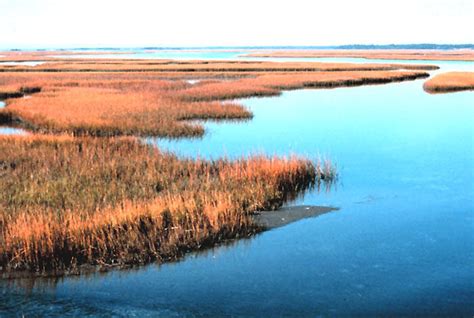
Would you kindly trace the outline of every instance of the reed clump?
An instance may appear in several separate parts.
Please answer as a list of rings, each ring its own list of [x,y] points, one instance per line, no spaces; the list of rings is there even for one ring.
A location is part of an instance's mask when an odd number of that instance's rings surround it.
[[[7,272],[22,270],[40,273],[48,271],[78,271],[84,264],[102,266],[137,264],[175,259],[187,251],[216,243],[224,239],[253,233],[258,230],[250,216],[254,211],[278,208],[292,192],[299,192],[322,182],[330,182],[334,177],[330,163],[316,163],[297,157],[283,158],[256,156],[247,159],[206,161],[202,160],[180,160],[174,156],[142,144],[132,138],[110,138],[29,136],[25,137],[0,137],[0,252],[0,267]]]
[[[430,93],[443,93],[461,91],[470,90],[474,90],[474,72],[449,72],[445,73],[439,74],[430,79],[425,82],[423,86],[424,90]]]

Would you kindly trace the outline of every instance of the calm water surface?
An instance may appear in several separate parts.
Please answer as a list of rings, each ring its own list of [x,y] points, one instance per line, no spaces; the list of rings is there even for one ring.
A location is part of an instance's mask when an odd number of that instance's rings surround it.
[[[423,80],[386,85],[322,90],[305,90],[285,92],[280,97],[247,99],[242,101],[254,114],[252,121],[237,123],[206,123],[207,133],[203,139],[174,141],[153,139],[147,141],[185,156],[213,158],[224,155],[235,157],[250,153],[284,154],[295,153],[311,157],[326,156],[338,164],[340,183],[328,192],[310,192],[293,204],[330,205],[340,207],[340,211],[300,221],[227,246],[189,255],[181,262],[86,277],[61,279],[55,282],[45,280],[0,282],[0,316],[17,314],[51,316],[270,316],[286,315],[308,316],[408,314],[473,316],[474,312],[474,101],[472,92],[437,95],[429,95],[422,90]],[[446,63],[454,69],[463,68],[462,63]]]

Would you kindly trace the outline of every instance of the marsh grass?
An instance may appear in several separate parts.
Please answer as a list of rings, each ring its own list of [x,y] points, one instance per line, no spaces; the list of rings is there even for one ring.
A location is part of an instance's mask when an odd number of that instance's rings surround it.
[[[83,264],[106,266],[136,264],[173,259],[190,250],[212,245],[226,238],[249,235],[259,230],[251,221],[250,215],[253,211],[276,209],[289,197],[289,193],[300,192],[322,182],[330,182],[335,176],[326,172],[331,170],[330,163],[316,163],[300,158],[270,158],[259,156],[232,161],[224,159],[214,161],[192,160],[178,160],[174,155],[162,153],[155,148],[143,145],[133,138],[86,138],[29,136],[25,137],[0,137],[0,261],[3,271],[25,270],[35,272],[76,270]]]
[[[474,72],[449,72],[447,73],[441,73],[426,81],[423,86],[424,90],[430,93],[443,93],[460,91],[469,90],[474,90]]]
[[[184,136],[200,136],[205,132],[202,126],[183,122],[192,119],[240,119],[251,118],[252,114],[242,106],[234,103],[224,105],[218,101],[212,102],[191,103],[182,101],[173,97],[173,92],[189,85],[181,81],[170,81],[146,79],[128,79],[118,80],[111,77],[93,76],[78,79],[73,76],[64,76],[59,79],[46,80],[40,83],[44,88],[42,93],[36,94],[32,99],[10,99],[7,108],[3,109],[0,116],[5,123],[7,118],[20,118],[24,127],[36,132],[47,133],[67,133],[79,136],[103,136],[130,135],[175,137]]]

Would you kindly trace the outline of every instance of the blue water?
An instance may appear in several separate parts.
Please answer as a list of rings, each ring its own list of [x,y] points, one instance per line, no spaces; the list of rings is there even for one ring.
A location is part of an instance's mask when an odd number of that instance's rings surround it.
[[[218,157],[224,155],[235,158],[250,153],[284,154],[295,153],[313,158],[326,157],[337,163],[340,179],[336,187],[327,192],[314,191],[291,203],[339,206],[339,211],[300,221],[233,244],[190,255],[181,262],[86,277],[61,279],[55,282],[49,280],[0,282],[0,315],[15,314],[50,316],[256,316],[414,315],[473,316],[474,309],[474,94],[470,92],[435,95],[424,93],[421,80],[394,84],[323,90],[304,90],[285,92],[279,97],[245,99],[241,101],[254,113],[254,118],[248,122],[206,123],[207,132],[203,139],[173,141],[153,139],[147,141],[184,156]],[[473,67],[470,63],[457,62],[451,68]]]

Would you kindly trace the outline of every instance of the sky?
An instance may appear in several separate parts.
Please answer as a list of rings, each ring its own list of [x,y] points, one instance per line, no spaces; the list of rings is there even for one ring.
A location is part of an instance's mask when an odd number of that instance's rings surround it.
[[[474,43],[474,0],[356,0],[352,1],[334,0],[300,0],[282,1],[234,0],[222,1],[200,0],[173,0],[167,1],[135,0],[0,0],[0,48],[122,47],[165,46],[254,46],[287,45],[395,44],[412,43]]]

